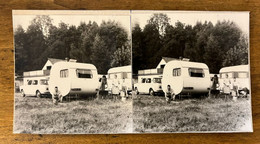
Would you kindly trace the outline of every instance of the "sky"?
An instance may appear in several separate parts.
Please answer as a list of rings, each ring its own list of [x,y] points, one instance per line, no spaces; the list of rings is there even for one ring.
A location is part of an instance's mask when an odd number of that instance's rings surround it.
[[[131,22],[133,27],[136,23],[139,24],[142,30],[147,23],[147,22],[153,14],[154,13],[162,13],[167,14],[167,15],[170,19],[170,24],[174,26],[176,22],[179,21],[188,25],[188,24],[193,26],[199,21],[203,23],[206,21],[210,21],[215,25],[218,21],[229,20],[235,22],[238,27],[246,34],[249,34],[249,12],[238,12],[218,11],[132,11],[131,16]]]
[[[249,12],[242,12],[236,11],[238,12],[222,11],[147,11],[141,10],[143,11],[135,10],[130,11],[128,10],[116,10],[88,11],[75,10],[71,11],[67,10],[13,10],[13,25],[15,29],[20,24],[25,30],[30,25],[30,21],[37,15],[49,15],[53,19],[53,23],[56,27],[61,22],[71,25],[79,26],[80,22],[84,22],[88,23],[90,21],[95,21],[99,26],[104,19],[104,21],[113,20],[120,23],[122,27],[126,29],[129,35],[130,35],[131,24],[133,26],[138,23],[142,29],[147,23],[147,19],[148,21],[153,14],[154,13],[162,13],[166,14],[170,18],[170,22],[173,26],[178,21],[179,21],[188,25],[188,24],[193,26],[199,21],[203,23],[206,21],[211,21],[214,25],[218,21],[229,20],[235,22],[240,29],[246,34],[249,34]]]
[[[71,25],[79,26],[80,22],[84,22],[87,23],[90,21],[94,21],[99,25],[104,21],[113,20],[120,23],[119,24],[128,31],[128,35],[130,31],[130,22],[129,11],[76,11],[78,10],[72,11],[53,11],[55,10],[49,11],[42,11],[44,10],[37,11],[33,10],[31,11],[15,10],[17,11],[13,11],[13,26],[15,30],[19,24],[20,25],[26,30],[32,20],[32,19],[36,17],[36,15],[49,15],[52,20],[53,18],[53,25],[57,26],[61,22]]]

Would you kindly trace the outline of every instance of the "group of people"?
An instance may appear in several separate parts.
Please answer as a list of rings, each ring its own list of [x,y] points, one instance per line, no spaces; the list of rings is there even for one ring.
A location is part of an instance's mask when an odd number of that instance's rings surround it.
[[[250,91],[246,88],[241,89],[241,87],[239,81],[237,81],[236,77],[235,77],[231,79],[227,78],[229,77],[227,73],[225,76],[225,79],[223,81],[223,85],[222,89],[224,94],[229,95],[231,95],[235,97],[242,95],[242,96],[246,96],[248,92]],[[219,86],[219,83],[217,75],[214,75],[213,79],[212,77],[212,82],[211,93],[212,91],[214,95],[215,93],[213,92],[218,91],[220,90],[218,90]]]
[[[223,83],[224,85],[223,92],[226,94],[231,94],[231,95],[236,97],[239,96],[247,96],[247,95],[249,92],[250,91],[246,88],[241,88],[239,81],[238,82],[236,78],[233,78],[233,80],[228,79],[228,74],[226,74],[226,80],[225,78]]]
[[[124,98],[128,97],[127,88],[126,83],[124,77],[121,82],[117,77],[116,73],[114,76],[114,79],[112,81],[111,93],[114,99],[118,99],[120,97]],[[102,76],[101,83],[100,87],[97,94],[99,98],[100,95],[103,99],[107,94],[108,96],[107,85],[108,87],[107,80],[106,76]]]

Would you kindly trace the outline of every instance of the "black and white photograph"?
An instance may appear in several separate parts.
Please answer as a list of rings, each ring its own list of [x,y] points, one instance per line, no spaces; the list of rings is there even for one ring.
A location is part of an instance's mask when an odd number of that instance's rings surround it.
[[[214,133],[253,132],[251,100],[250,60],[249,35],[249,12],[209,11],[180,11],[106,10],[87,11],[79,10],[13,10],[13,25],[15,56],[14,124],[13,133],[48,134],[105,134],[128,133]]]
[[[14,41],[15,53],[15,80],[14,133],[53,134],[78,134],[125,133],[132,133],[132,98],[131,94],[132,88],[131,47],[130,15],[130,11],[78,11],[22,10],[14,10],[13,15]]]
[[[183,132],[253,132],[252,123],[250,77],[249,54],[249,12],[230,12],[184,11],[131,11],[132,43],[133,89],[133,133],[160,133]]]

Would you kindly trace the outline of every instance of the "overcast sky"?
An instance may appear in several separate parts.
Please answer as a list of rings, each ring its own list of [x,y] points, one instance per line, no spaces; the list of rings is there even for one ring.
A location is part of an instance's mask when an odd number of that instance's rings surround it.
[[[126,10],[122,11],[120,10],[106,11],[85,11],[75,10],[71,11],[67,10],[16,10],[13,11],[13,25],[15,29],[20,24],[25,30],[29,25],[31,20],[37,15],[49,15],[53,19],[53,23],[56,27],[61,22],[71,25],[79,26],[80,22],[84,22],[88,23],[90,21],[95,21],[99,26],[104,19],[104,21],[113,20],[120,23],[122,27],[124,27],[127,31],[129,35],[131,22],[133,27],[136,22],[143,28],[147,24],[147,20],[149,20],[153,13],[162,13],[166,14],[171,19],[170,22],[173,26],[178,21],[183,23],[188,24],[193,26],[199,21],[203,23],[206,21],[211,21],[214,25],[218,20],[222,21],[225,20],[229,20],[235,22],[240,29],[247,34],[249,34],[249,12],[222,12],[210,11],[212,12],[206,11],[139,11],[135,10],[131,11]],[[130,12],[131,14],[131,21],[130,18]]]
[[[90,21],[94,21],[99,25],[100,25],[102,21],[114,20],[115,22],[119,22],[120,25],[127,30],[127,31],[129,35],[130,29],[130,17],[129,15],[130,11],[76,11],[78,10],[72,11],[63,11],[65,10],[59,11],[53,11],[55,10],[49,11],[42,11],[44,10],[36,11],[33,10],[31,11],[16,10],[17,11],[13,11],[13,25],[15,29],[16,29],[18,25],[20,25],[26,30],[29,25],[30,25],[30,21],[38,15],[48,15],[53,19],[53,23],[56,27],[61,22],[71,25],[79,26],[80,22],[85,22],[86,24]]]
[[[137,23],[139,24],[142,29],[147,23],[147,19],[148,21],[153,14],[154,13],[162,13],[167,14],[167,15],[170,19],[170,21],[171,25],[175,25],[176,22],[179,21],[183,23],[188,24],[193,26],[199,21],[203,23],[206,21],[210,21],[215,25],[219,19],[221,21],[225,20],[229,20],[235,22],[240,29],[247,34],[249,34],[249,12],[220,12],[210,11],[212,12],[206,11],[132,11],[131,18],[132,26]]]

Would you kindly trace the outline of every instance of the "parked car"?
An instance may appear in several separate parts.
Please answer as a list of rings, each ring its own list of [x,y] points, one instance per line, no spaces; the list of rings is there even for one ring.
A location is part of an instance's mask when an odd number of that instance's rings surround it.
[[[45,77],[31,77],[27,78],[28,77],[24,78],[24,84],[20,86],[21,95],[24,97],[27,96],[36,96],[40,98],[43,95],[48,95],[50,94],[48,86],[48,79]]]
[[[153,96],[156,94],[160,94],[163,93],[162,87],[161,80],[162,79],[160,75],[141,75],[143,76],[138,76],[138,83],[134,84],[134,88],[137,92],[138,93],[149,94]]]

